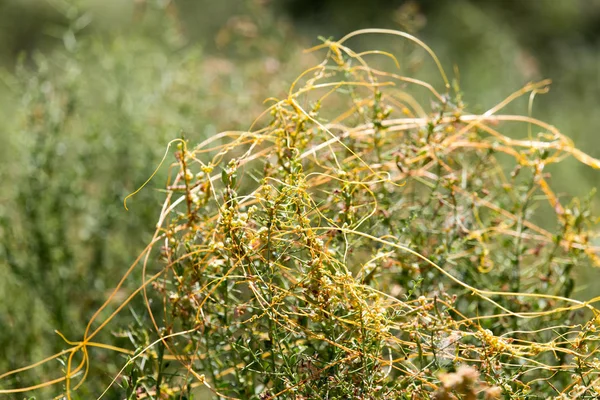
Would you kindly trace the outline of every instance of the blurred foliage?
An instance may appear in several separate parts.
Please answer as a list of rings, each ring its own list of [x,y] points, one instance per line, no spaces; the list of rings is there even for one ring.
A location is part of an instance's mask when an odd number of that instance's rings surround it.
[[[61,34],[60,43],[50,52],[33,51],[19,59],[12,71],[2,73],[3,90],[1,166],[2,189],[0,211],[0,296],[5,299],[0,306],[0,345],[4,350],[0,363],[2,372],[27,364],[63,348],[54,328],[71,339],[80,336],[87,321],[125,270],[149,241],[160,206],[156,191],[144,191],[129,202],[129,213],[123,207],[123,198],[147,179],[159,161],[169,140],[182,135],[197,141],[222,129],[244,129],[252,122],[246,116],[258,113],[266,96],[282,91],[288,65],[297,73],[298,64],[290,59],[291,49],[282,43],[291,38],[282,24],[279,38],[270,39],[264,32],[278,22],[263,11],[255,19],[249,11],[242,22],[252,36],[235,24],[223,29],[223,48],[234,57],[246,57],[242,64],[218,55],[206,55],[201,46],[190,43],[182,33],[175,8],[148,4],[134,12],[135,26],[124,26],[113,32],[103,31],[92,32],[91,15],[77,6],[66,11],[72,22]],[[21,387],[37,383],[61,365],[55,364],[16,383]],[[271,54],[246,52],[248,41],[271,48]],[[160,172],[156,182],[164,182],[167,170]],[[123,320],[124,327],[133,319],[130,312]],[[111,355],[113,370],[120,363]]]

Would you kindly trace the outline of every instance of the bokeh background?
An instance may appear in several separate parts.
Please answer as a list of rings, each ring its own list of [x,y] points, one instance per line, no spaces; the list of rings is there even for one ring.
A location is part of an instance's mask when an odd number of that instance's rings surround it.
[[[374,27],[401,29],[422,38],[439,56],[446,70],[459,81],[469,110],[482,113],[531,80],[553,79],[550,93],[536,98],[533,115],[556,126],[591,156],[600,157],[600,0],[459,0],[447,1],[425,0],[217,0],[0,0],[0,373],[28,364],[65,348],[55,329],[74,340],[80,338],[86,323],[151,237],[159,212],[169,168],[164,167],[148,187],[132,199],[126,212],[122,200],[145,181],[160,161],[170,139],[183,136],[193,144],[222,130],[246,129],[264,108],[263,99],[285,96],[286,88],[301,71],[319,61],[318,55],[302,54],[303,49],[319,43],[318,36],[338,38],[355,29]],[[436,80],[433,67],[421,51],[398,39],[371,37],[353,42],[356,46],[386,48],[398,55],[403,70]],[[567,161],[553,171],[553,185],[559,192],[584,196],[600,183],[600,173]],[[94,375],[79,394],[82,398],[98,393],[126,361],[122,355],[97,352]],[[99,340],[113,342],[144,323],[142,303],[132,302]],[[58,363],[0,382],[0,388],[36,384],[55,375],[63,367]],[[600,291],[593,283],[594,271],[581,271],[576,296],[587,297]],[[137,271],[124,287],[121,299],[136,285]],[[527,113],[527,101],[515,103],[509,111]],[[61,388],[40,393],[38,399],[57,394]]]

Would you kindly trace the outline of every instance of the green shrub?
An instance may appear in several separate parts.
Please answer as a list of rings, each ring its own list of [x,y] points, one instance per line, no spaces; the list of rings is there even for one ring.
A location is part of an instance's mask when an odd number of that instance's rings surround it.
[[[178,358],[179,367],[154,364],[153,376],[174,375],[170,383],[159,379],[154,394],[204,385],[218,398],[391,398],[545,398],[553,396],[596,398],[596,307],[570,298],[574,285],[572,271],[587,264],[598,265],[598,248],[591,244],[589,201],[561,199],[552,192],[545,167],[569,156],[597,169],[600,163],[575,149],[570,141],[553,127],[531,117],[498,114],[505,106],[521,96],[545,92],[548,81],[528,85],[480,116],[466,112],[457,84],[452,88],[440,66],[445,86],[441,95],[428,83],[370,67],[366,59],[390,54],[374,52],[355,53],[344,45],[351,35],[338,42],[326,41],[327,61],[307,71],[290,91],[289,97],[272,105],[251,133],[227,134],[231,141],[215,146],[210,139],[191,150],[182,145],[177,157],[180,172],[170,185],[157,237],[166,266],[151,277],[155,292],[164,302],[153,324],[163,339],[160,348]],[[428,92],[429,106],[417,103],[418,91]],[[543,221],[544,229],[536,221],[554,215],[554,222]],[[419,41],[401,32],[384,32]]]

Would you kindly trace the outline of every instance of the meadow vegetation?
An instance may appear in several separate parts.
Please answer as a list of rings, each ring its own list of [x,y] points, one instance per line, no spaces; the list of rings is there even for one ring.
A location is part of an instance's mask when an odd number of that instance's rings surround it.
[[[164,21],[164,41],[142,40],[138,35],[77,37],[76,32],[86,21],[76,17],[63,50],[24,61],[4,81],[22,101],[5,106],[18,118],[6,119],[5,128],[15,132],[2,150],[14,168],[2,176],[12,183],[3,195],[1,248],[7,267],[0,289],[15,297],[2,305],[1,324],[13,332],[0,337],[6,355],[0,364],[0,394],[10,396],[34,395],[38,398],[82,398],[398,399],[597,398],[600,393],[597,298],[574,299],[579,269],[600,267],[596,220],[591,212],[593,192],[581,198],[556,193],[551,172],[568,159],[594,171],[600,162],[577,149],[571,140],[552,125],[535,118],[535,100],[550,88],[547,79],[528,84],[480,112],[470,110],[458,78],[447,73],[432,49],[412,35],[398,31],[370,29],[352,33],[339,40],[327,38],[303,56],[299,46],[289,46],[293,32],[271,14],[250,9],[249,17],[232,19],[219,34],[217,44],[245,62],[205,54],[200,48],[183,51],[177,16]],[[425,81],[410,62],[416,57],[438,75]],[[163,190],[141,189],[151,175]],[[284,36],[260,42],[263,33],[274,30]],[[163,155],[170,165],[152,171]],[[113,205],[127,199],[128,214]]]

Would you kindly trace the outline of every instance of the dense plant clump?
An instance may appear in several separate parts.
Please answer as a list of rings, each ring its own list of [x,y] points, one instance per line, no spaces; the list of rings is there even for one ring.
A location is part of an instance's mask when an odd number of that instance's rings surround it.
[[[139,348],[133,352],[92,342],[112,316],[93,331],[91,320],[83,340],[69,349],[64,380],[67,398],[71,398],[89,363],[88,347],[103,347],[129,354],[129,359],[113,383],[130,398],[192,398],[199,386],[216,398],[263,399],[403,399],[596,398],[600,393],[597,328],[600,320],[594,301],[573,300],[574,270],[585,265],[600,265],[588,200],[568,199],[553,193],[546,167],[570,156],[596,169],[600,163],[581,152],[555,128],[530,116],[499,114],[505,106],[523,96],[533,97],[546,90],[549,82],[530,83],[481,115],[468,113],[457,83],[449,81],[432,51],[418,39],[397,31],[365,30],[336,41],[327,40],[312,50],[327,50],[325,61],[303,73],[293,84],[286,99],[274,101],[247,132],[223,132],[192,148],[180,139],[172,176],[153,242],[141,256],[143,283],[115,312],[141,291],[146,302],[151,327],[124,332]],[[399,64],[392,54],[380,51],[353,52],[345,43],[360,32],[396,35],[419,44],[431,56],[441,72],[443,91],[424,81],[374,66],[382,59]],[[155,271],[146,265],[156,247],[165,266]]]

